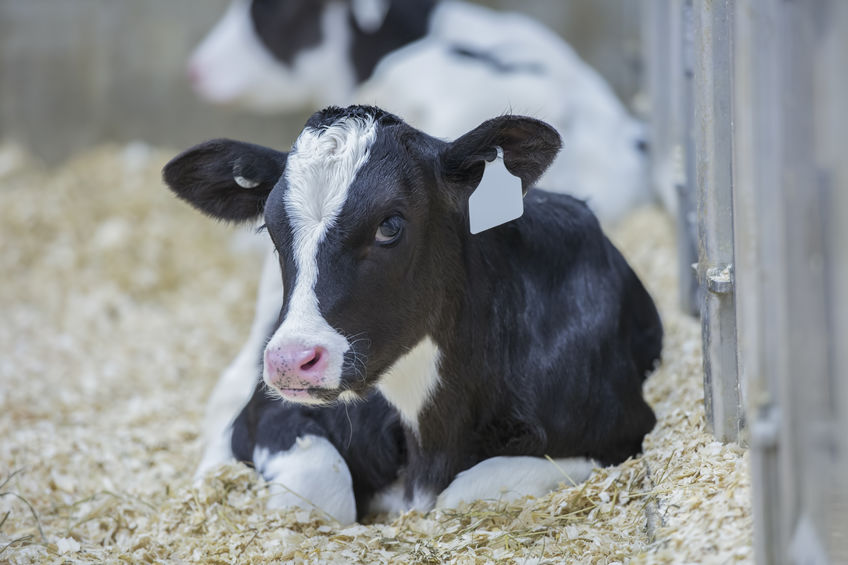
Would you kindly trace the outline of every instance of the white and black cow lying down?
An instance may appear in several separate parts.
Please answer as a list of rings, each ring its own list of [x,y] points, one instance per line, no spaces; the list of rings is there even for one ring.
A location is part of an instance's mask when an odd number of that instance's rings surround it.
[[[652,299],[585,205],[572,197],[530,189],[561,146],[556,130],[535,119],[513,116],[491,119],[453,142],[438,141],[374,106],[332,107],[312,115],[289,153],[231,140],[210,140],[175,157],[164,169],[164,180],[178,196],[215,218],[243,222],[262,216],[277,251],[285,290],[281,310],[259,361],[254,394],[233,425],[231,450],[239,460],[252,463],[267,480],[282,483],[274,505],[304,505],[307,500],[345,523],[370,510],[428,509],[474,499],[544,493],[566,479],[584,480],[594,464],[614,464],[640,452],[643,437],[656,422],[640,388],[660,356],[662,327]],[[523,217],[474,236],[469,233],[467,201],[497,149],[526,194]]]

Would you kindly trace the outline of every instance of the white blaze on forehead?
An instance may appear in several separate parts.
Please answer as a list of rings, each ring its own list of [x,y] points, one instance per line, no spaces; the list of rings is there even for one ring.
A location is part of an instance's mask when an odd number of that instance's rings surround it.
[[[288,186],[284,198],[284,204],[293,235],[292,250],[297,271],[286,317],[266,347],[271,348],[297,343],[307,347],[322,346],[327,350],[329,364],[323,384],[325,388],[339,387],[344,354],[350,348],[347,339],[329,325],[320,313],[315,287],[319,275],[317,258],[321,244],[330,228],[334,226],[345,202],[351,185],[357,173],[368,160],[369,150],[376,136],[376,125],[373,119],[344,118],[326,129],[305,129],[298,138],[286,164],[285,176]],[[266,368],[265,381],[271,384]]]
[[[325,129],[306,128],[299,136],[287,161],[285,175],[288,185],[285,200],[286,209],[297,237],[299,231],[315,233],[317,237],[323,236],[324,228],[332,225],[345,201],[350,186],[356,174],[368,159],[370,148],[376,136],[376,125],[373,119],[345,118]]]

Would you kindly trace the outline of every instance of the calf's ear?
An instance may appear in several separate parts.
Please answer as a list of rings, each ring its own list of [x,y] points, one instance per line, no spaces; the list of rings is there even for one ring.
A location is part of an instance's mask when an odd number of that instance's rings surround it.
[[[284,172],[287,154],[265,147],[227,139],[216,139],[199,144],[174,157],[163,169],[163,180],[177,196],[189,203],[199,210],[215,218],[237,222],[255,219],[262,214],[267,197]]]
[[[498,147],[502,147],[505,166],[510,173],[521,179],[524,194],[544,172],[554,159],[561,146],[560,136],[553,127],[537,119],[520,116],[505,115],[488,120],[448,145],[441,154],[441,166],[444,177],[451,184],[472,192],[482,180],[485,161],[490,161],[496,157]]]

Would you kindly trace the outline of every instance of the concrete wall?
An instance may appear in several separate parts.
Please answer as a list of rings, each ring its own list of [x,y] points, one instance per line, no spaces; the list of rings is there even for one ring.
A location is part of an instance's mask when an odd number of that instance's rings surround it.
[[[263,117],[232,109],[209,106],[196,99],[183,72],[188,54],[218,18],[229,0],[146,0],[142,2],[111,0],[0,0],[0,139],[20,143],[53,163],[98,142],[138,140],[179,148],[201,139],[225,135],[280,146],[303,124],[306,115]],[[540,0],[528,3],[517,0],[487,0],[490,6],[531,12],[571,40],[580,53],[605,74],[625,101],[629,101],[638,88],[638,3],[625,0]]]

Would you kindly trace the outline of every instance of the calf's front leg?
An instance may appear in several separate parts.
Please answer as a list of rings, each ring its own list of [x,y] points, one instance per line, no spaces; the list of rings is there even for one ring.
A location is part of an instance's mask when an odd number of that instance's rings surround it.
[[[556,489],[562,483],[571,486],[585,481],[597,465],[593,460],[582,458],[565,458],[549,460],[545,458],[526,456],[497,456],[485,460],[458,474],[450,484],[438,497],[435,504],[436,508],[456,508],[462,503],[467,503],[477,500],[488,500],[511,501],[527,496],[540,497]]]

